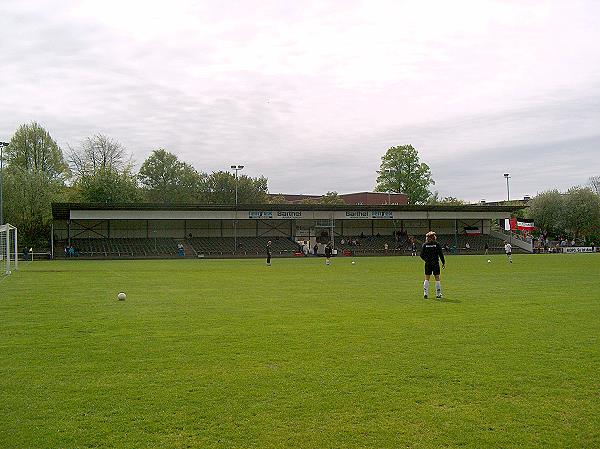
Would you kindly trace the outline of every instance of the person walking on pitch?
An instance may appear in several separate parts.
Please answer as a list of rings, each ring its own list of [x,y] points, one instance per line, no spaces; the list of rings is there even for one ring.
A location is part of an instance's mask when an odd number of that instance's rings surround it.
[[[511,244],[507,242],[504,247],[505,251],[505,252],[510,263],[512,263],[512,246]]]
[[[427,299],[431,273],[435,276],[436,284],[436,298],[442,298],[442,294],[440,276],[440,260],[442,264],[441,267],[445,269],[445,260],[441,245],[437,242],[437,238],[435,232],[431,231],[426,234],[426,240],[422,247],[420,255],[421,259],[425,262],[425,279],[423,284],[424,294],[424,298]]]
[[[271,243],[273,243],[269,240],[267,243],[266,249],[267,255],[266,262],[267,266],[271,266],[271,258],[272,254]]]

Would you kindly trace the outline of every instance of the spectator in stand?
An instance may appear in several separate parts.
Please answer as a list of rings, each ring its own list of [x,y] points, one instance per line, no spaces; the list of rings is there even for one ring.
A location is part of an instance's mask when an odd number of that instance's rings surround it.
[[[572,247],[576,246],[576,244],[575,239],[572,239],[571,244]]]
[[[309,255],[309,247],[307,243],[304,243],[302,247],[302,251],[305,257]]]
[[[387,256],[388,250],[388,244],[387,241],[384,245],[384,251]]]
[[[317,256],[318,254],[318,243],[315,243],[314,247],[313,248],[313,252],[314,256]]]
[[[465,247],[465,249],[470,250],[470,246],[469,242],[466,242]]]
[[[484,254],[487,255],[489,250],[489,246],[487,242],[485,242],[484,247]]]

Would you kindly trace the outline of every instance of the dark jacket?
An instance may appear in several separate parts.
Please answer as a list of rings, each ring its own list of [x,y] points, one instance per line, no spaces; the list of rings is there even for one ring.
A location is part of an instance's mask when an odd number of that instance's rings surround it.
[[[431,265],[435,265],[439,264],[438,259],[441,260],[442,264],[445,264],[445,260],[441,245],[437,242],[433,242],[429,243],[425,242],[422,246],[420,256],[426,263]]]

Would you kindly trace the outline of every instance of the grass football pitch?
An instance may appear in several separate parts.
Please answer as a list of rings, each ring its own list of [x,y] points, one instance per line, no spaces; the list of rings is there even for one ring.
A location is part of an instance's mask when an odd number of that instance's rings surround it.
[[[328,267],[321,258],[275,259],[271,268],[261,260],[97,261],[70,260],[22,264],[19,271],[0,280],[0,448],[79,448],[87,447],[160,448],[427,448],[450,447],[483,448],[600,448],[600,255],[516,255],[512,264],[500,256],[449,256],[442,277],[444,300],[422,299],[422,261],[412,257],[358,258],[353,266],[348,258],[338,258]],[[116,301],[120,290],[127,293],[126,301]]]

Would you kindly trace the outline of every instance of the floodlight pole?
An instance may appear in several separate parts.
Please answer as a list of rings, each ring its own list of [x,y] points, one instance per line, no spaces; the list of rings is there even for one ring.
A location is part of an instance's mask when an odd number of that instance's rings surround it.
[[[392,204],[391,203],[391,188],[390,190],[391,183],[388,182],[388,205]],[[384,169],[389,176],[391,174],[393,170],[389,168]]]
[[[244,167],[244,165],[231,165],[230,168],[235,171],[235,206],[234,229],[234,255],[237,250],[237,222],[238,200],[238,171],[241,171]]]
[[[510,191],[509,184],[510,174],[508,173],[504,173],[504,177],[506,178],[507,190],[507,200],[509,203],[510,199]]]
[[[6,142],[0,142],[0,224],[4,224],[3,213],[3,148],[8,146],[10,144]]]
[[[510,201],[510,193],[509,184],[510,174],[505,172],[503,176],[505,177],[507,186],[507,206]],[[512,243],[512,229],[510,229],[509,232],[510,240],[511,245]]]

